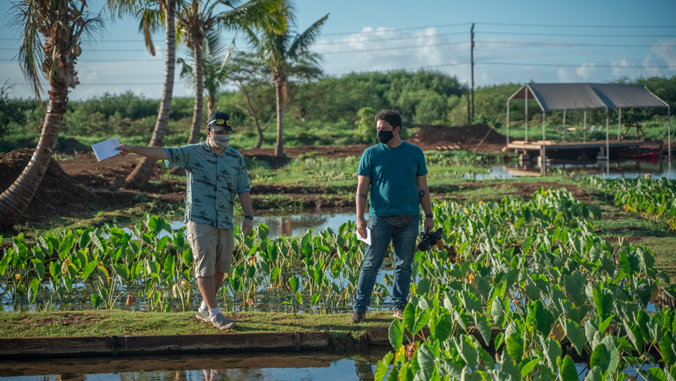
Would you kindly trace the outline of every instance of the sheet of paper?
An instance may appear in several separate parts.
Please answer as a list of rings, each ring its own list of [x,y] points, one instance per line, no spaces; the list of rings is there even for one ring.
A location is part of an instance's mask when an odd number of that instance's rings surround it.
[[[367,245],[371,245],[372,244],[371,235],[371,229],[367,228],[366,229],[366,238],[362,238],[362,237],[358,232],[357,235],[358,240],[365,242]]]
[[[98,161],[101,161],[108,158],[118,155],[121,151],[114,149],[120,146],[119,139],[116,137],[111,139],[92,145],[92,148]]]

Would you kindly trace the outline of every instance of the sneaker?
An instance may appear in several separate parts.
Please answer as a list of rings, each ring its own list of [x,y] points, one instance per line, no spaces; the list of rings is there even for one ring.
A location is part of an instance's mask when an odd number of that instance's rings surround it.
[[[352,314],[352,315],[348,321],[350,323],[359,323],[363,320],[365,319],[365,313],[363,312],[358,312],[354,311]]]
[[[196,313],[196,318],[205,322],[210,322],[209,317],[209,311],[207,310],[198,310],[197,315]]]
[[[404,308],[398,307],[393,310],[393,317],[400,319],[403,319]]]
[[[220,313],[216,315],[207,319],[217,328],[220,330],[232,329],[235,325],[235,322],[233,322],[226,318],[223,314]]]

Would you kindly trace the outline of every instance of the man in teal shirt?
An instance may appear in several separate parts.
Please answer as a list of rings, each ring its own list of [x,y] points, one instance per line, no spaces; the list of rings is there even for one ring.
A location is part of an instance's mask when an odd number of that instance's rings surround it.
[[[133,153],[153,159],[162,160],[165,167],[183,167],[187,174],[187,184],[185,220],[187,227],[187,239],[190,245],[195,265],[194,271],[203,300],[196,317],[210,323],[221,330],[234,328],[235,323],[229,320],[220,312],[216,302],[216,293],[231,266],[234,243],[233,225],[232,221],[234,200],[238,194],[245,216],[243,226],[247,235],[253,230],[250,190],[246,166],[242,155],[229,145],[232,124],[227,114],[220,112],[210,114],[206,125],[207,141],[176,148],[146,147],[122,145],[117,149],[127,153]]]
[[[368,148],[362,155],[359,166],[356,201],[357,233],[366,238],[366,228],[371,230],[371,245],[367,245],[355,295],[353,305],[353,313],[349,321],[356,324],[364,319],[378,271],[392,241],[394,250],[394,267],[393,304],[395,317],[403,318],[403,310],[407,302],[411,278],[411,266],[413,259],[418,231],[419,203],[425,211],[424,230],[429,232],[434,226],[426,177],[427,172],[424,154],[420,148],[401,140],[401,117],[396,110],[383,110],[375,116],[378,138],[381,143]],[[370,186],[370,199],[368,225],[364,217],[364,212]]]

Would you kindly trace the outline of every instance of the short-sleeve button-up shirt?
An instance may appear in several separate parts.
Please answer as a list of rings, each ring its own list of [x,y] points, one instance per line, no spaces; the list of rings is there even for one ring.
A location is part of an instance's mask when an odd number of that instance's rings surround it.
[[[233,230],[233,205],[236,194],[250,192],[250,188],[245,161],[241,154],[229,146],[218,155],[213,152],[208,142],[204,142],[175,148],[165,148],[168,159],[163,161],[165,168],[180,167],[185,169],[187,176],[187,183],[185,221],[191,221],[229,230]]]

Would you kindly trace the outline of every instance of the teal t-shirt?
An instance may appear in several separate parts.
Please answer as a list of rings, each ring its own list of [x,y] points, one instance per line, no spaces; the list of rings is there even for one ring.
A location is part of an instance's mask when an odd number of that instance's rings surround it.
[[[404,215],[419,215],[419,201],[417,181],[417,177],[427,174],[424,154],[420,148],[407,142],[403,142],[398,147],[393,148],[381,143],[366,149],[361,158],[357,174],[370,178],[370,202],[369,215],[378,217]]]

